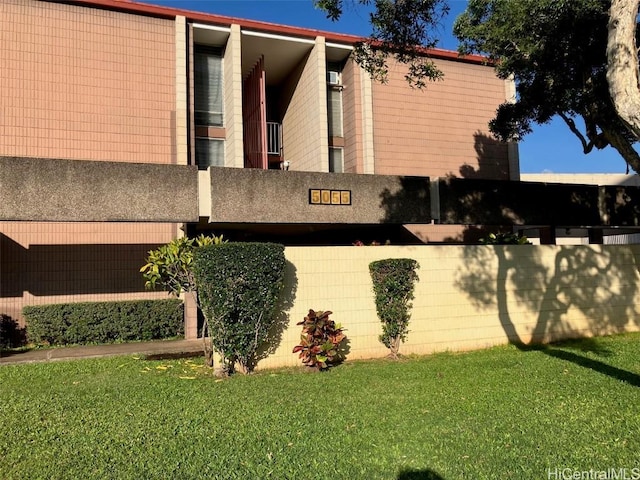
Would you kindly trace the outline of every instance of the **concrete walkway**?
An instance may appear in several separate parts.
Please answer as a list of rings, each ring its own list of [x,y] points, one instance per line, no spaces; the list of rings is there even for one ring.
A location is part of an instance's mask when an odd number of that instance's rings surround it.
[[[38,349],[22,352],[0,352],[0,365],[26,363],[55,361],[88,358],[96,358],[112,356],[141,355],[152,358],[156,357],[160,358],[167,357],[174,358],[196,356],[202,353],[202,340],[171,340],[167,341],[160,341],[103,345],[91,346],[79,346],[45,349]]]

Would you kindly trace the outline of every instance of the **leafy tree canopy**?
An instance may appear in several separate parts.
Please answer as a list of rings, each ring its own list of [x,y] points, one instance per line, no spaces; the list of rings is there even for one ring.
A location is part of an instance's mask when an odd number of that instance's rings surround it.
[[[500,106],[490,126],[492,133],[502,140],[518,140],[531,131],[533,123],[544,124],[558,114],[579,140],[585,153],[612,145],[635,171],[640,171],[640,157],[632,146],[637,139],[620,119],[609,95],[607,79],[607,27],[611,2],[607,0],[469,0],[467,9],[454,23],[454,33],[460,41],[459,54],[484,54],[495,67],[500,78],[513,78],[517,86],[517,98]],[[316,5],[327,12],[329,18],[338,19],[346,4],[372,6],[370,17],[372,32],[371,37],[357,46],[355,58],[375,79],[385,81],[387,69],[386,59],[390,57],[409,66],[407,79],[413,86],[424,87],[428,80],[441,79],[442,73],[424,53],[424,48],[434,48],[437,43],[437,28],[448,11],[447,0],[314,0]]]
[[[636,141],[619,118],[609,95],[606,74],[607,26],[610,2],[599,0],[470,0],[467,9],[454,23],[454,33],[461,42],[459,49],[462,54],[475,53],[484,54],[495,63],[497,73],[502,78],[514,77],[517,87],[517,98],[515,102],[502,104],[490,126],[491,131],[501,140],[517,140],[531,131],[532,123],[546,124],[554,115],[559,115],[581,142],[584,153],[612,145],[636,171],[640,166],[640,158],[632,145]],[[579,117],[585,126],[581,129],[575,121]]]
[[[368,39],[355,45],[355,59],[375,80],[385,82],[387,75],[387,59],[392,58],[408,66],[407,81],[413,86],[420,88],[426,86],[426,81],[440,79],[443,75],[431,59],[424,55],[424,48],[435,48],[438,41],[437,30],[449,10],[447,0],[314,0],[315,5],[326,12],[328,17],[333,20],[339,19],[346,5],[374,6],[369,16],[372,32]]]

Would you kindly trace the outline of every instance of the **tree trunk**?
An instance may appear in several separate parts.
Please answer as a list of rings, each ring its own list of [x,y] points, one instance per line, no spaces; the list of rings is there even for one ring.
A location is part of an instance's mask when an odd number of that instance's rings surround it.
[[[610,95],[617,113],[635,137],[640,139],[640,91],[638,83],[638,56],[635,39],[636,22],[640,0],[612,0],[609,15],[607,53],[607,79]],[[631,165],[637,173],[639,165]]]
[[[390,344],[390,355],[392,359],[397,360],[398,360],[399,354],[399,350],[401,341],[400,337],[395,337],[391,339]]]

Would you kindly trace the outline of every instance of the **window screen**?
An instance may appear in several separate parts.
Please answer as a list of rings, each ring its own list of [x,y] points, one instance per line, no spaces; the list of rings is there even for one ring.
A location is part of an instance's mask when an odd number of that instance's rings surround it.
[[[203,169],[210,166],[224,166],[224,141],[220,139],[197,137],[196,140],[196,164]]]
[[[342,148],[329,147],[329,172],[342,173],[344,172],[343,152]]]
[[[328,135],[330,136],[343,137],[342,112],[342,91],[338,89],[329,88],[327,94],[327,98],[328,106],[327,104],[328,122]]]
[[[220,49],[202,48],[196,48],[194,56],[194,87],[195,121],[196,125],[223,126],[223,89],[222,66],[222,55]]]

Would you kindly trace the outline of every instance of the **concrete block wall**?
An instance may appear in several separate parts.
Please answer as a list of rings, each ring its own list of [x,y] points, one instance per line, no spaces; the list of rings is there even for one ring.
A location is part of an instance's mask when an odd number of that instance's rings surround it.
[[[0,156],[31,157],[37,158],[169,164],[186,162],[186,137],[177,130],[186,127],[184,112],[185,106],[184,57],[176,58],[184,48],[184,18],[177,24],[171,20],[66,4],[31,0],[3,0],[0,4],[0,110]],[[167,294],[146,292],[139,271],[148,250],[175,237],[176,225],[166,223],[136,224],[130,223],[0,222],[0,312],[20,321],[22,306],[29,304],[163,297]]]
[[[343,325],[350,342],[348,359],[385,357],[389,352],[378,340],[381,328],[377,315],[368,266],[371,261],[387,258],[414,258],[420,265],[407,342],[402,345],[401,354],[416,354],[484,348],[509,342],[554,341],[562,338],[601,335],[640,330],[640,246],[473,246],[287,247],[285,253],[289,264],[286,291],[288,326],[275,353],[258,364],[259,368],[301,365],[291,349],[299,342],[300,326],[296,325],[310,309],[334,311],[332,318]]]
[[[283,119],[283,142],[285,158],[289,161],[291,170],[323,172],[328,172],[328,129],[327,124],[325,47],[323,37],[318,37],[315,45],[299,70],[299,78],[290,78],[294,85],[289,85],[285,88],[293,89],[290,101]]]
[[[167,298],[167,293],[145,291],[143,276],[138,271],[145,262],[148,251],[175,238],[177,228],[171,224],[107,223],[0,222],[0,313],[22,322],[22,307],[29,305],[75,302]]]
[[[84,7],[31,0],[3,0],[0,4],[0,103],[4,109],[0,120],[0,155],[33,157],[161,163],[176,163],[175,127],[176,123],[176,34],[173,21],[169,20]]]

